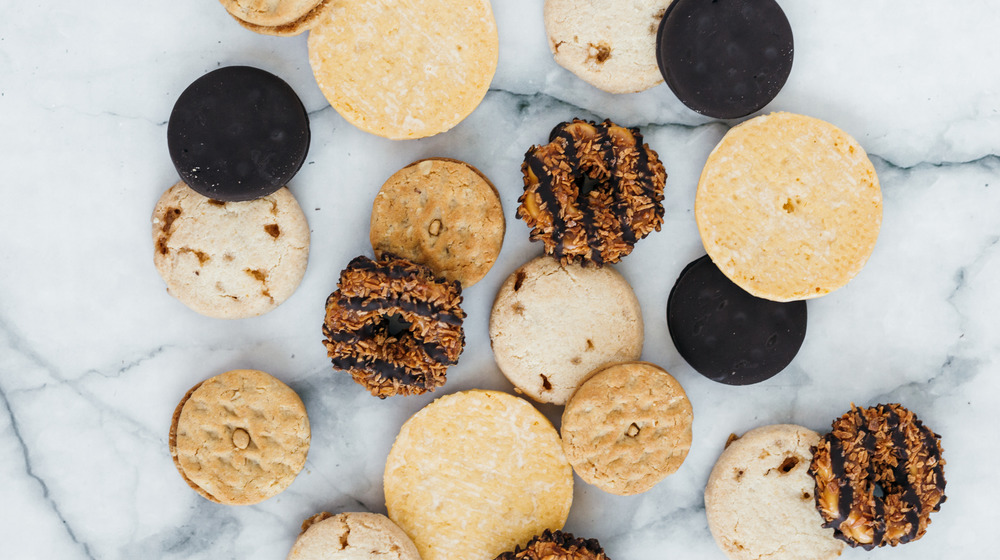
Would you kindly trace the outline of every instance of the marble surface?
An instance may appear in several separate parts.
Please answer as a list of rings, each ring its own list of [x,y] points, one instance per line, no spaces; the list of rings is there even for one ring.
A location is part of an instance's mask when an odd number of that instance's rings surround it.
[[[550,60],[541,17],[541,0],[493,0],[501,38],[500,65],[484,103],[454,130],[425,140],[395,142],[360,133],[327,106],[308,66],[305,37],[269,38],[242,29],[212,0],[7,3],[0,21],[0,155],[4,200],[0,207],[0,557],[9,559],[146,558],[284,558],[304,518],[322,509],[385,512],[381,480],[385,457],[401,422],[436,396],[468,388],[513,389],[494,364],[487,333],[490,304],[503,278],[541,251],[514,216],[523,152],[561,121],[580,116],[639,126],[668,169],[665,224],[617,267],[634,287],[643,309],[646,332],[643,358],[668,368],[686,388],[695,408],[694,447],[681,469],[644,495],[614,497],[578,481],[567,530],[599,539],[613,559],[722,558],[707,529],[701,492],[728,435],[768,423],[794,422],[822,432],[853,403],[903,402],[943,436],[949,497],[923,540],[895,549],[845,551],[843,558],[988,558],[997,550],[997,401],[1000,396],[1000,289],[1000,55],[995,36],[1000,4],[989,0],[888,2],[783,0],[796,38],[795,63],[786,87],[764,111],[791,110],[828,120],[855,136],[870,154],[881,179],[885,205],[882,232],[868,266],[846,288],[809,303],[809,328],[802,351],[786,371],[759,386],[728,387],[703,379],[680,359],[666,331],[665,306],[669,288],[684,265],[703,253],[692,213],[696,180],[709,151],[734,122],[715,122],[685,109],[664,85],[640,94],[613,96],[589,87]],[[187,84],[210,69],[233,64],[252,64],[280,75],[297,90],[310,114],[313,139],[307,163],[291,184],[313,229],[310,265],[299,290],[276,311],[255,319],[227,321],[199,317],[168,295],[152,263],[149,215],[160,194],[178,179],[167,155],[165,124],[174,101]],[[466,291],[467,348],[436,395],[379,401],[329,366],[319,335],[324,302],[350,258],[371,252],[367,237],[370,203],[382,182],[404,164],[431,155],[468,160],[486,173],[500,189],[508,225],[503,252],[489,276]],[[260,368],[286,381],[304,398],[314,434],[306,468],[285,493],[253,507],[228,507],[209,503],[188,489],[175,470],[166,447],[172,409],[187,389],[204,378],[234,368]],[[557,422],[558,407],[541,408]]]

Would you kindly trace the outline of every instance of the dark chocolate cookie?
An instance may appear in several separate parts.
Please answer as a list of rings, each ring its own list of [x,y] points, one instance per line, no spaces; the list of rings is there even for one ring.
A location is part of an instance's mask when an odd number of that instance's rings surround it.
[[[183,181],[197,192],[212,199],[224,201],[246,201],[269,195],[285,185],[297,172],[305,160],[310,140],[308,116],[299,98],[288,84],[273,74],[253,67],[233,66],[215,70],[194,81],[179,97],[175,104],[168,123],[168,148],[174,164]]]
[[[731,119],[746,116],[762,108],[774,98],[784,84],[791,70],[793,55],[793,40],[791,28],[785,14],[774,0],[674,0],[661,21],[657,36],[657,62],[666,82],[678,98],[691,109],[714,118]]]
[[[783,303],[767,300],[750,295],[724,276],[707,255],[692,262],[682,271],[670,293],[667,308],[667,321],[671,337],[679,353],[696,370],[709,379],[731,385],[748,385],[769,379],[787,366],[797,353],[805,337],[807,317],[805,301]]]

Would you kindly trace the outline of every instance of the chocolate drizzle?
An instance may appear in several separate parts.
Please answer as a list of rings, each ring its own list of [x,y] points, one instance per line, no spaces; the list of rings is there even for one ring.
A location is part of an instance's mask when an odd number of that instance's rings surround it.
[[[610,560],[604,552],[597,539],[584,539],[575,537],[570,533],[546,529],[543,533],[532,538],[523,548],[519,546],[515,547],[514,551],[505,552],[497,556],[495,560]]]

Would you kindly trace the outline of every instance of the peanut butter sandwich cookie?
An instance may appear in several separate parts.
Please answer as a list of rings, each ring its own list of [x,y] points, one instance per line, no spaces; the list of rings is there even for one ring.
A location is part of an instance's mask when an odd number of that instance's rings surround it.
[[[375,198],[371,218],[370,239],[377,258],[387,252],[428,266],[439,276],[460,282],[465,289],[483,278],[497,259],[503,243],[505,222],[499,195],[492,183],[476,168],[464,162],[442,158],[433,158],[412,163],[392,175],[384,184]]]
[[[523,543],[547,529],[561,529],[567,518],[572,500],[573,486],[572,470],[564,455],[558,434],[546,418],[525,400],[502,392],[471,390],[442,397],[420,410],[403,425],[387,458],[384,476],[385,499],[389,517],[413,539],[423,560],[449,560],[457,558],[492,558]]]
[[[309,248],[309,228],[302,210],[287,187],[261,198],[242,202],[224,202],[207,198],[190,189],[185,183],[179,182],[165,192],[154,209],[152,221],[155,266],[166,283],[168,293],[193,310],[209,317],[233,319],[257,316],[272,310],[293,294],[306,271]]]
[[[861,270],[874,248],[881,222],[882,200],[878,177],[864,150],[852,137],[833,125],[811,117],[788,113],[777,113],[753,118],[731,129],[709,155],[698,184],[694,212],[705,249],[718,268],[732,281],[754,296],[777,301],[801,300],[821,296],[845,285]]]
[[[300,34],[314,25],[322,11],[333,0],[219,0],[228,13],[244,27],[252,31],[263,34],[281,36],[292,36]]]
[[[178,471],[189,486],[202,496],[214,502],[232,505],[256,504],[279,493],[289,486],[304,466],[310,443],[310,427],[305,407],[296,393],[285,384],[265,372],[254,370],[233,370],[200,382],[186,394],[175,410],[169,435],[170,452]]]
[[[310,63],[318,84],[328,101],[343,118],[364,131],[391,139],[421,138],[449,130],[471,113],[484,98],[497,67],[499,47],[497,29],[489,0],[369,0],[363,1],[333,0],[310,31],[308,42]]]
[[[576,391],[566,405],[562,416],[561,433],[564,450],[576,473],[585,481],[613,494],[630,495],[644,492],[679,468],[687,456],[692,440],[692,407],[681,385],[668,373],[654,364],[642,362],[629,362],[609,366],[592,375]]]
[[[418,551],[410,538],[394,523],[384,515],[364,512],[353,512],[334,514],[323,512],[307,519],[302,525],[302,530],[286,560],[421,560]]]
[[[540,402],[564,404],[591,371],[612,363],[637,360],[641,354],[644,336],[644,328],[639,304],[628,282],[610,266],[598,268],[572,264],[562,265],[554,258],[543,256],[530,261],[511,274],[501,286],[494,302],[490,319],[490,338],[497,366],[518,390]]]

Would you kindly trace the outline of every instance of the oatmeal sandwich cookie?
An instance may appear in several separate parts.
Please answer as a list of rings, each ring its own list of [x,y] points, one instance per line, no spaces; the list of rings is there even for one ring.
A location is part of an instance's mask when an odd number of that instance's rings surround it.
[[[323,512],[310,517],[302,523],[302,531],[288,555],[286,560],[421,560],[418,551],[410,538],[394,523],[384,515],[364,512],[351,512],[335,514]]]

